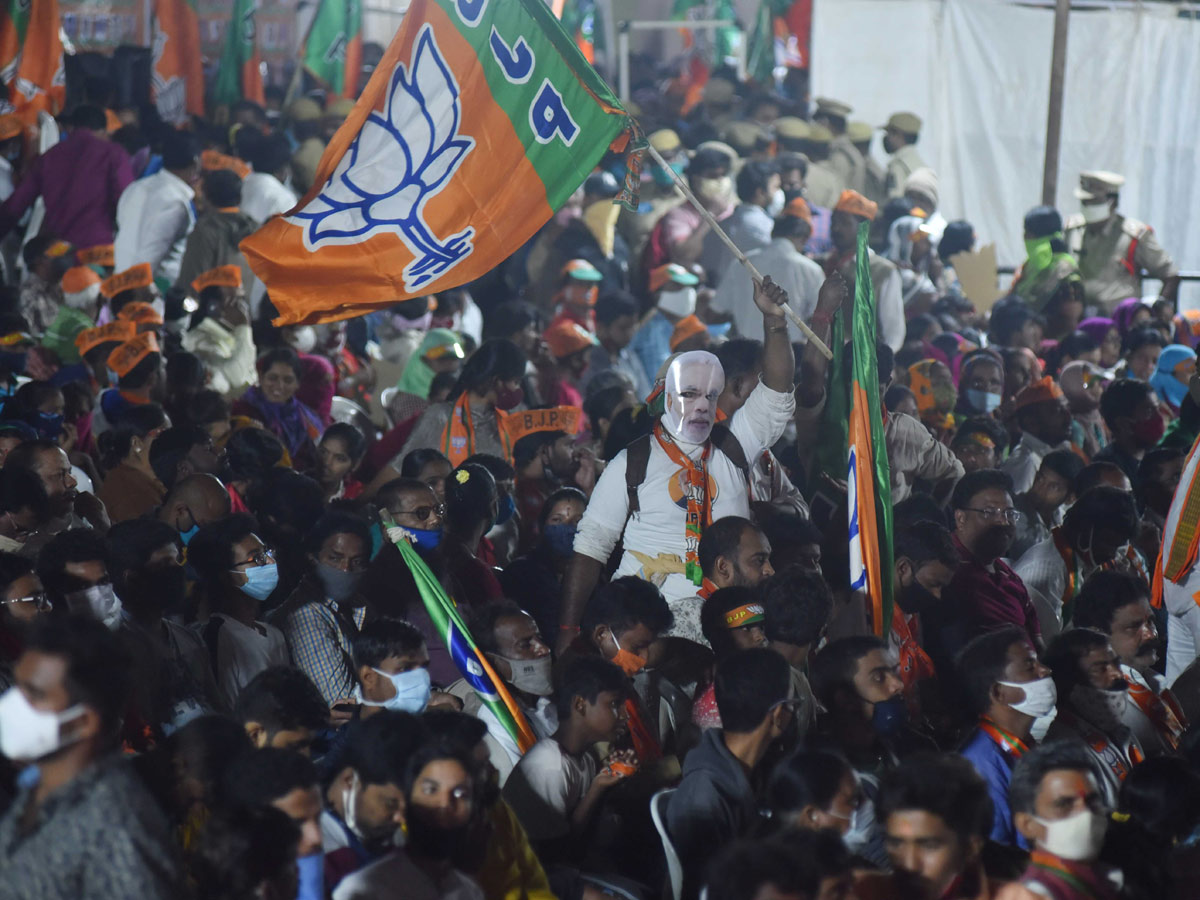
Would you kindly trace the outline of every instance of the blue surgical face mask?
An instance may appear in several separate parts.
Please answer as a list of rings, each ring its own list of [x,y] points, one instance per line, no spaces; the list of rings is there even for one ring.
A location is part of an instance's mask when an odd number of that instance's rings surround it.
[[[431,551],[437,548],[441,542],[442,532],[440,529],[426,529],[406,528],[413,536],[416,547],[420,550],[427,551]]]
[[[985,391],[974,389],[967,389],[966,394],[969,403],[974,410],[989,414],[996,410],[1002,403],[1002,395],[998,393]]]
[[[277,563],[268,563],[268,564],[247,569],[244,573],[247,579],[246,583],[239,586],[240,590],[247,595],[261,602],[271,595],[277,586],[279,579]]]
[[[495,521],[493,527],[500,526],[505,524],[512,519],[516,511],[514,498],[510,495],[506,495],[500,499],[498,505],[498,513]]]
[[[543,533],[547,544],[554,555],[561,557],[570,557],[573,553],[573,547],[575,536],[578,530],[576,524],[552,524],[546,526]]]
[[[307,856],[297,858],[298,874],[298,883],[297,900],[324,900],[325,895],[323,868],[324,852],[318,852]]]
[[[671,173],[682,175],[686,167],[686,163],[681,161],[676,161],[669,164],[669,168],[665,169],[659,166],[654,166],[651,173],[654,181],[659,187],[669,187],[675,185],[675,181]]]
[[[872,723],[873,730],[880,736],[889,736],[897,733],[907,724],[907,711],[904,699],[901,695],[888,700],[874,704]]]
[[[395,691],[395,696],[381,702],[361,698],[362,705],[375,706],[417,714],[423,711],[427,705],[431,694],[431,679],[428,669],[421,667],[393,675],[372,667],[375,672],[390,681]]]
[[[194,523],[192,527],[185,531],[180,533],[180,538],[185,547],[190,543],[190,541],[196,534],[199,530],[199,525]]]

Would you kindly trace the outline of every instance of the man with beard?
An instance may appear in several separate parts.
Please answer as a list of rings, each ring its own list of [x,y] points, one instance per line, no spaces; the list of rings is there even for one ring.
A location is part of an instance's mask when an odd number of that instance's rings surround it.
[[[1129,727],[1149,755],[1168,755],[1178,753],[1180,738],[1188,723],[1172,692],[1163,686],[1163,679],[1153,668],[1159,657],[1159,637],[1150,603],[1150,592],[1144,580],[1131,573],[1105,571],[1097,573],[1088,579],[1077,600],[1076,626],[1096,629],[1108,635],[1113,650],[1119,658],[1121,672],[1129,683],[1127,702],[1121,714],[1121,721]]]
[[[1084,493],[1067,512],[1062,525],[1054,529],[1048,538],[1029,549],[1016,563],[1014,569],[1024,583],[1037,612],[1042,635],[1050,637],[1073,624],[1073,616],[1084,581],[1094,572],[1102,568],[1116,567],[1127,570],[1141,568],[1140,556],[1127,545],[1138,531],[1138,518],[1132,495],[1111,486],[1098,486]]]
[[[980,717],[978,728],[969,735],[960,752],[987,782],[993,805],[993,817],[989,837],[998,843],[1026,847],[1025,839],[1014,827],[1008,796],[1013,770],[1019,760],[1034,744],[1031,732],[1035,720],[1052,714],[1057,698],[1056,689],[1048,668],[1039,662],[1035,651],[1023,630],[1015,626],[1006,626],[973,639],[957,657],[957,670],[969,709]]]
[[[990,826],[991,808],[985,784],[967,762],[951,754],[939,755],[928,754],[907,761],[884,778],[878,807],[885,832],[885,845],[893,870],[891,875],[866,874],[855,884],[855,893],[861,900],[900,897],[910,900],[974,900],[992,897],[994,888],[985,876],[981,857]]]
[[[199,635],[164,616],[182,613],[185,593],[185,572],[181,561],[178,531],[161,522],[149,519],[134,519],[115,525],[106,538],[110,572],[123,609],[118,633],[133,663],[134,706],[144,723],[160,738],[170,734],[197,716],[222,708],[207,650]]]
[[[31,472],[41,480],[49,501],[47,509],[50,520],[40,525],[36,534],[30,535],[19,552],[29,558],[36,558],[41,549],[58,533],[75,528],[94,527],[102,534],[108,529],[110,522],[103,504],[93,494],[76,491],[77,482],[72,474],[70,462],[66,454],[56,443],[46,440],[32,440],[23,443],[9,451],[5,461],[5,468],[20,468]]]
[[[557,407],[549,409],[521,412],[505,426],[511,429],[510,435],[519,434],[513,444],[513,462],[516,469],[515,502],[520,521],[520,539],[518,553],[528,553],[536,544],[540,535],[537,527],[542,507],[547,497],[561,487],[574,484],[580,463],[573,446],[579,422],[579,410],[569,407]]]
[[[1008,475],[995,469],[974,472],[963,477],[955,487],[951,500],[954,517],[954,541],[961,562],[948,588],[948,595],[958,600],[955,609],[939,610],[941,652],[951,656],[972,636],[1010,623],[1023,628],[1036,649],[1041,649],[1043,645],[1037,614],[1021,579],[1001,558],[1008,552],[1015,535],[1014,525],[1020,515],[1012,502],[1012,483]]]
[[[698,554],[703,575],[703,582],[695,597],[678,600],[668,599],[667,603],[674,617],[674,622],[668,635],[705,644],[701,627],[700,612],[704,602],[717,590],[729,587],[753,587],[775,574],[770,560],[772,549],[763,532],[749,519],[739,516],[727,516],[713,523],[704,533],[699,545]]]
[[[1044,657],[1045,664],[1050,667],[1057,689],[1057,714],[1046,735],[1047,741],[1064,738],[1082,741],[1101,778],[1100,785],[1110,806],[1115,806],[1121,783],[1135,764],[1146,758],[1142,746],[1123,718],[1128,701],[1129,684],[1121,669],[1121,662],[1104,633],[1091,628],[1075,628],[1058,635],[1049,645]]]
[[[320,820],[325,857],[324,868],[326,890],[331,893],[345,877],[379,859],[393,849],[395,834],[405,826],[406,805],[404,791],[406,764],[428,737],[420,719],[405,712],[387,711],[350,725],[341,758],[331,761],[335,774],[325,790],[325,807]]]

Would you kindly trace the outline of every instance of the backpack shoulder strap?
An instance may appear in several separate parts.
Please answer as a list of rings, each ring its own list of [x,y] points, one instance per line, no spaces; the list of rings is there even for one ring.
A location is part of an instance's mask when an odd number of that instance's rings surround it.
[[[625,474],[628,503],[628,515],[631,516],[639,511],[640,507],[638,496],[638,489],[646,477],[651,448],[651,434],[645,434],[631,442],[626,448],[626,470]]]
[[[209,653],[211,666],[215,677],[219,677],[218,668],[218,634],[225,620],[211,615],[202,632],[202,637]]]
[[[710,438],[714,447],[719,450],[732,461],[748,481],[750,477],[750,466],[743,447],[727,426],[721,424],[714,424]]]

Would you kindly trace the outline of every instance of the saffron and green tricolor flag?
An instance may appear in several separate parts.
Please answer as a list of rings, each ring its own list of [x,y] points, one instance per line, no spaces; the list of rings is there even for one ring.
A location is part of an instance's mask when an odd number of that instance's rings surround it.
[[[851,590],[866,593],[870,602],[873,630],[880,636],[888,635],[892,620],[893,543],[890,469],[884,437],[876,346],[876,310],[867,255],[868,223],[859,226],[851,342],[853,358],[848,435],[848,496],[850,575]]]
[[[334,96],[355,99],[362,66],[362,0],[321,0],[301,52],[301,65]]]
[[[397,33],[348,118],[327,147],[309,192],[290,213],[274,218],[240,246],[280,313],[277,324],[332,321],[455,287],[485,275],[528,241],[570,197],[608,150],[632,150],[622,201],[634,203],[644,139],[607,84],[597,75],[544,0],[413,0]]]
[[[402,538],[395,544],[412,574],[426,610],[460,672],[497,719],[507,730],[522,752],[526,751],[537,741],[530,726],[508,690],[475,642],[457,610],[456,605],[409,542]],[[385,526],[393,524],[388,520]]]
[[[261,57],[258,48],[255,16],[258,0],[233,0],[231,16],[226,26],[225,38],[216,79],[213,89],[213,99],[216,104],[231,105],[243,99],[250,100],[261,105],[265,104]]]

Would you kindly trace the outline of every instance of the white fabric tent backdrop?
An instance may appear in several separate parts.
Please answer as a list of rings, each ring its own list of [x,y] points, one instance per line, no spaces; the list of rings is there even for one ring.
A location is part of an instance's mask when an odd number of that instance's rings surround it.
[[[1054,8],[1025,7],[1003,0],[815,0],[811,94],[841,98],[855,107],[852,117],[881,125],[893,111],[912,110],[926,122],[917,148],[940,177],[940,208],[947,219],[966,218],[974,224],[981,244],[995,240],[1001,265],[1023,261],[1022,222],[1025,211],[1040,203]],[[1085,9],[1071,11],[1057,204],[1064,215],[1079,210],[1073,192],[1081,169],[1109,169],[1126,175],[1120,206],[1125,214],[1148,222],[1183,269],[1200,269],[1200,194],[1200,22],[1179,19],[1165,3],[1126,9]],[[885,156],[877,139],[873,149],[881,160]],[[1198,289],[1188,304],[1200,306]]]

